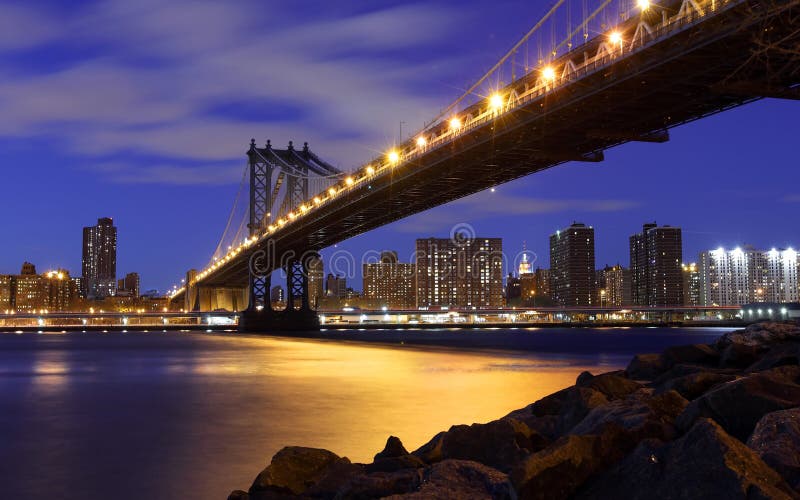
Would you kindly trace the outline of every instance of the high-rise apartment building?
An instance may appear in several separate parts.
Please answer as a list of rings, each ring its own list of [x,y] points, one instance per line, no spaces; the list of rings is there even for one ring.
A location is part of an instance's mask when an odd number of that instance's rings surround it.
[[[381,253],[380,262],[363,264],[363,298],[375,306],[386,307],[390,309],[407,309],[415,307],[416,301],[415,265],[411,263],[399,263],[396,251],[385,251]]]
[[[594,242],[594,229],[581,223],[574,223],[568,228],[558,231],[550,236],[550,282],[552,298],[555,303],[562,306],[589,306],[594,304],[595,263]]]
[[[32,312],[45,308],[47,302],[42,277],[36,274],[36,268],[32,263],[24,262],[19,275],[13,278],[12,293],[13,308],[18,312]]]
[[[551,297],[550,278],[550,269],[538,268],[533,272],[520,275],[520,293],[523,304],[532,306],[541,305],[549,305],[552,301]]]
[[[476,238],[469,239],[445,239],[437,238],[417,239],[416,244],[416,268],[417,306],[422,307],[440,306],[469,307],[501,307],[503,303],[503,271],[502,238]]]
[[[684,305],[689,306],[698,306],[702,305],[701,299],[702,295],[702,280],[699,266],[695,263],[684,263],[682,266],[684,295]]]
[[[71,279],[68,271],[62,269],[48,272],[42,276],[43,296],[43,307],[50,311],[69,311],[76,297],[73,283]]]
[[[766,302],[785,303],[798,301],[798,274],[797,251],[790,249],[762,251],[749,247],[727,250],[720,248],[700,253],[701,305],[740,305],[757,302]]]
[[[115,295],[117,282],[116,277],[117,231],[111,218],[100,218],[96,226],[84,227],[83,232],[83,247],[82,270],[84,282],[84,295],[89,299],[99,299]]]
[[[326,291],[325,295],[328,297],[332,297],[341,299],[347,297],[347,286],[345,277],[338,275],[329,274],[327,276],[325,285]]]
[[[139,298],[140,294],[140,278],[138,273],[129,273],[122,279],[118,280],[117,285],[117,295],[123,295],[134,298]]]
[[[314,258],[309,262],[308,275],[309,306],[313,309],[317,309],[324,295],[324,266],[322,258]]]
[[[642,232],[631,236],[629,240],[630,246],[630,260],[632,301],[634,305],[655,306],[683,305],[682,246],[681,228],[666,226],[659,227],[654,223],[643,225]]]
[[[10,312],[14,310],[13,295],[14,277],[11,275],[0,275],[0,312]]]
[[[630,271],[618,264],[614,266],[607,266],[601,270],[602,272],[604,286],[601,290],[599,306],[621,306],[631,304],[631,291]]]

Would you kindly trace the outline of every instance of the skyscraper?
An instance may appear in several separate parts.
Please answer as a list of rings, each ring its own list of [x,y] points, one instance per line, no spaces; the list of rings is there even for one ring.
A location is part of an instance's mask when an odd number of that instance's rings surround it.
[[[667,226],[658,227],[655,223],[643,224],[643,232],[632,235],[629,240],[632,300],[634,305],[661,306],[683,305],[682,237],[680,228]]]
[[[601,296],[603,306],[617,306],[628,305],[631,303],[630,284],[630,271],[618,264],[611,267],[606,266],[603,270],[604,280],[604,292]]]
[[[503,303],[503,272],[502,238],[476,238],[461,240],[442,238],[417,239],[416,245],[417,305],[421,307],[439,306],[472,307],[501,307]]]
[[[323,286],[324,274],[324,266],[322,258],[314,258],[309,262],[308,277],[308,282],[309,304],[312,309],[317,309],[324,294]]]
[[[552,298],[556,304],[563,306],[588,306],[594,304],[595,260],[594,247],[594,231],[592,227],[576,222],[567,228],[556,232],[550,236],[550,281]]]
[[[691,306],[698,306],[702,305],[701,299],[702,295],[702,281],[700,272],[697,263],[682,264],[683,277],[684,299],[684,305]]]
[[[798,273],[797,252],[791,248],[782,250],[774,249],[765,252],[749,247],[727,250],[721,248],[700,253],[701,305],[740,305],[756,302],[766,302],[785,303],[798,301]]]
[[[100,218],[97,225],[83,228],[83,248],[82,269],[84,288],[84,295],[89,299],[97,299],[116,295],[116,273],[117,231],[111,218]]]
[[[385,306],[391,309],[406,309],[413,308],[416,303],[415,265],[410,263],[399,263],[396,251],[385,251],[381,253],[380,262],[363,264],[363,297],[375,306]]]

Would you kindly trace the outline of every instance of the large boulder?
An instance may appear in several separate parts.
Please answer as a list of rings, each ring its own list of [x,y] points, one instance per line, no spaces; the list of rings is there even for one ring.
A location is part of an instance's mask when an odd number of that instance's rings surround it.
[[[669,440],[674,438],[676,434],[674,424],[675,420],[689,403],[675,391],[671,391],[654,396],[647,391],[642,391],[622,400],[616,400],[594,409],[576,426],[572,429],[571,434],[583,435],[600,434],[609,424],[613,424],[624,432],[628,433],[630,440],[637,441],[647,438],[655,438],[663,440]]]
[[[786,366],[753,374],[721,385],[691,402],[677,420],[678,427],[685,430],[689,429],[699,417],[710,417],[721,425],[729,434],[744,442],[752,432],[758,421],[767,413],[790,408],[800,405],[800,366]]]
[[[626,431],[613,423],[605,426],[600,434],[590,435],[566,435],[547,448],[530,456],[510,473],[510,477],[521,499],[565,499],[571,497],[587,479],[598,474],[625,455],[635,444]]]
[[[754,450],[764,462],[775,470],[796,490],[800,493],[800,407],[767,414],[760,420],[747,442],[747,446]]]
[[[679,364],[692,364],[708,366],[717,366],[720,357],[720,353],[710,345],[702,344],[691,345],[674,346],[665,350],[660,356],[664,365],[668,369]]]
[[[659,354],[638,354],[631,360],[625,370],[626,377],[636,380],[654,380],[668,369]]]
[[[378,472],[392,472],[404,469],[424,467],[425,463],[419,457],[409,454],[398,437],[390,436],[388,439],[384,450],[375,455],[373,463],[365,466],[367,473]]]
[[[567,433],[593,409],[606,404],[609,400],[607,396],[598,390],[586,387],[573,386],[545,397],[526,408],[529,415],[524,421],[529,427],[541,432],[551,432],[545,436],[553,440]],[[528,420],[541,420],[548,421],[548,426],[538,429]],[[524,415],[526,409],[522,409],[520,415]],[[555,417],[549,420],[545,417]]]
[[[271,492],[276,493],[299,494],[311,487],[321,480],[332,465],[343,462],[349,464],[349,459],[341,458],[328,450],[302,447],[285,447],[272,458],[270,465],[258,475],[249,491],[250,497],[256,497],[259,492]]]
[[[777,343],[785,341],[796,341],[800,340],[800,326],[795,322],[763,322],[750,325],[743,330],[739,330],[727,333],[723,335],[716,341],[715,346],[721,351],[728,346],[732,344],[737,344],[761,348],[766,348]]]
[[[762,371],[782,366],[800,365],[800,338],[796,341],[789,341],[774,345],[761,355],[760,358],[747,367],[747,372],[753,372]]]
[[[710,390],[722,384],[737,379],[736,375],[729,373],[722,373],[714,371],[696,371],[696,372],[673,378],[668,379],[660,383],[658,388],[659,392],[674,390],[688,400],[693,400],[701,396]]]
[[[476,462],[461,460],[445,460],[432,466],[426,470],[422,484],[418,491],[409,494],[389,496],[388,499],[427,500],[443,500],[460,499],[483,500],[511,500],[516,498],[513,488],[506,474]]]
[[[327,497],[346,500],[382,498],[416,492],[422,484],[423,469],[405,469],[389,473],[381,472],[354,476],[343,486],[335,496]]]
[[[547,441],[520,421],[512,418],[505,418],[484,424],[458,425],[451,427],[447,432],[438,434],[433,440],[414,452],[414,456],[418,457],[428,463],[432,463],[448,459],[471,460],[505,471],[509,470],[533,451],[537,451],[545,446]]]
[[[624,498],[634,500],[678,499],[685,498],[732,499],[747,499],[758,498],[787,499],[795,497],[793,492],[780,476],[760,459],[753,451],[726,433],[719,425],[708,419],[701,419],[681,438],[666,445],[656,440],[646,440],[639,444],[633,452],[604,474],[587,483],[574,497],[580,499]]]
[[[632,393],[642,388],[642,385],[624,376],[624,372],[610,372],[594,376],[588,372],[584,372],[580,374],[576,382],[576,386],[592,389],[601,393],[611,400],[623,398]]]

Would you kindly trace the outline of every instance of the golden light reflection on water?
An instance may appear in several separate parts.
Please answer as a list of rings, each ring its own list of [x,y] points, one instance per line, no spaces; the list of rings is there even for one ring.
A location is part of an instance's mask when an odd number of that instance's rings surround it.
[[[263,392],[265,404],[263,411],[268,423],[256,422],[271,438],[265,449],[257,450],[268,456],[284,445],[300,445],[328,448],[355,461],[371,461],[373,455],[381,450],[388,435],[398,435],[409,450],[419,447],[440,431],[454,424],[490,421],[574,383],[577,374],[586,369],[597,372],[598,366],[582,366],[563,360],[505,353],[466,352],[444,349],[424,350],[406,347],[389,347],[319,341],[300,341],[266,338],[238,338],[251,350],[249,363],[243,366],[240,358],[195,366],[196,374],[223,376],[253,376]],[[608,371],[619,367],[610,365],[601,368]],[[222,343],[231,339],[216,338]]]

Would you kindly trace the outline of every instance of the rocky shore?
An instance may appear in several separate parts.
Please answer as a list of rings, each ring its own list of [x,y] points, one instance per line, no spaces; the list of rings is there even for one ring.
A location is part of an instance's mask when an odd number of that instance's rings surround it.
[[[370,464],[358,464],[321,448],[287,447],[277,453],[247,491],[232,491],[228,500],[256,500],[302,498],[360,499],[383,498],[434,499],[685,498],[800,499],[800,325],[796,323],[761,323],[725,335],[711,345],[700,344],[669,348],[660,354],[636,355],[625,370],[594,375],[584,371],[574,385],[487,424],[455,425],[410,454],[398,438],[392,436]]]

